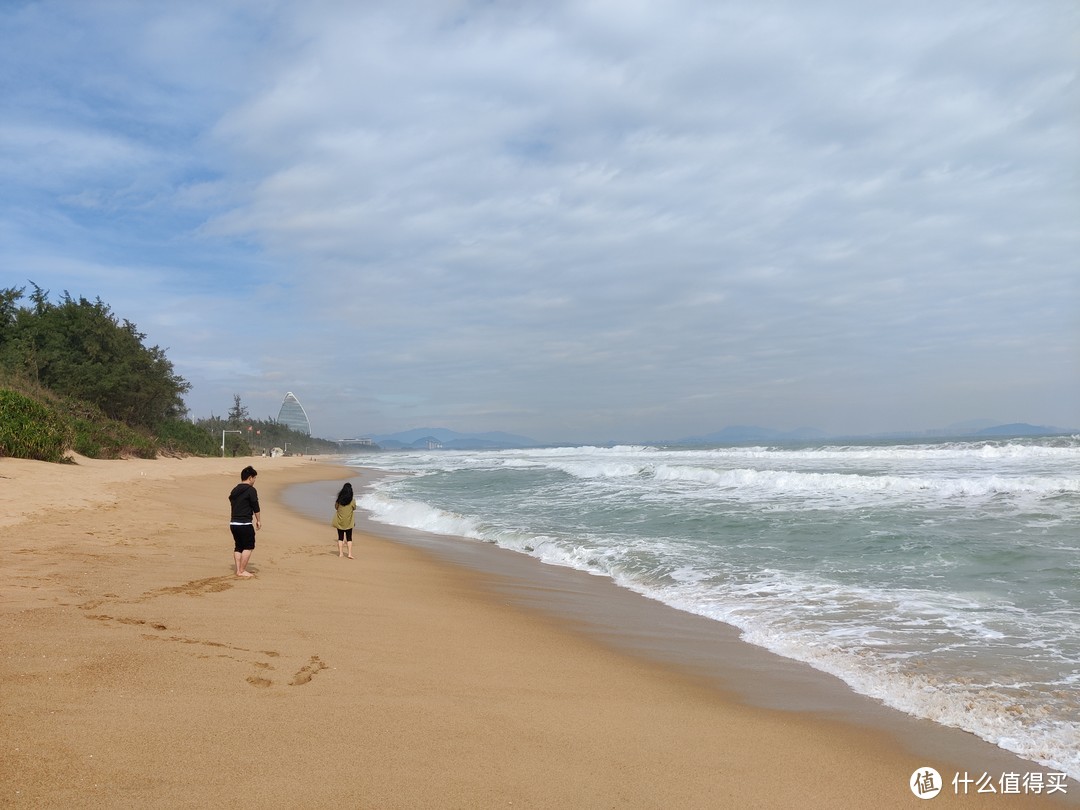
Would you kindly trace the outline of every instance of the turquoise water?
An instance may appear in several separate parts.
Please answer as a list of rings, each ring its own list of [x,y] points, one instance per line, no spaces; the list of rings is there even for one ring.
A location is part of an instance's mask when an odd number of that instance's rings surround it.
[[[1000,441],[722,448],[589,447],[504,451],[433,451],[366,455],[352,464],[400,473],[381,480],[359,503],[379,522],[502,545],[552,564],[588,571],[674,607],[734,625],[747,641],[837,675],[857,690],[911,714],[964,729],[1022,756],[1080,776],[1080,436]]]

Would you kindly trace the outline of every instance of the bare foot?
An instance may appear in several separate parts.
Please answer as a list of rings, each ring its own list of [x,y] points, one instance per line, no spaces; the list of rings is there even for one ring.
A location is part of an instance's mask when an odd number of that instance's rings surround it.
[[[255,574],[245,571],[243,572],[239,572],[235,575],[238,577],[245,578],[253,578]]]
[[[339,552],[339,558],[343,557],[344,556],[343,554]]]
[[[354,559],[353,555],[348,555],[347,559]]]

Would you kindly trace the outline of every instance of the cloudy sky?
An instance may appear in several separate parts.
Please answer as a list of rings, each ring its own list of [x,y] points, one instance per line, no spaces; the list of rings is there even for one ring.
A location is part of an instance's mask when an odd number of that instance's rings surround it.
[[[225,414],[237,392],[255,416],[275,416],[286,390],[298,394],[318,435],[336,439],[420,427],[512,431],[547,441],[648,440],[706,433],[734,423],[855,433],[932,428],[976,418],[1076,427],[1080,425],[1080,10],[1075,0],[820,0],[285,1],[4,0],[0,13],[0,284],[102,299],[162,348],[193,387],[186,401],[194,415]]]

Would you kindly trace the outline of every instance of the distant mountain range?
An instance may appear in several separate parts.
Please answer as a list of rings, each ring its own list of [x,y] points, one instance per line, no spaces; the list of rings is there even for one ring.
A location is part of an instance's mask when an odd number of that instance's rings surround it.
[[[383,449],[508,449],[534,447],[542,444],[528,437],[501,432],[461,433],[443,428],[420,428],[391,434],[372,436],[373,440]]]
[[[646,442],[655,445],[730,445],[760,442],[780,443],[824,441],[833,438],[890,440],[936,438],[993,438],[1059,435],[1078,432],[1074,430],[1023,423],[995,424],[987,419],[951,425],[942,429],[856,436],[840,436],[809,427],[785,431],[750,425],[734,425],[705,435],[684,437],[680,439]],[[551,445],[525,436],[501,432],[463,433],[444,428],[418,428],[391,434],[376,435],[371,438],[380,448],[386,450],[443,449],[460,450],[532,448]]]

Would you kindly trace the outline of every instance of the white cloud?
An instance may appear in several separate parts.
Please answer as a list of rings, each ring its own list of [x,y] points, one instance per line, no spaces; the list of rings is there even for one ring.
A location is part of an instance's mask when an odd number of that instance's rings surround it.
[[[1067,2],[917,4],[640,2],[628,3],[193,4],[183,13],[122,3],[83,11],[85,65],[104,65],[101,78],[79,83],[35,61],[22,44],[36,83],[11,106],[7,132],[73,132],[55,157],[21,136],[4,140],[0,171],[18,182],[0,201],[7,212],[25,196],[52,197],[52,225],[4,215],[24,245],[95,209],[101,240],[82,227],[78,244],[95,250],[94,262],[158,268],[139,308],[179,351],[199,404],[228,390],[200,345],[249,343],[250,379],[281,379],[333,433],[379,432],[442,419],[461,429],[504,429],[551,438],[670,436],[765,418],[783,428],[812,422],[831,430],[931,426],[986,413],[997,402],[1024,401],[1012,380],[1023,379],[1031,421],[1080,422],[1078,369],[1062,383],[1061,347],[1080,343],[1075,266],[1080,205],[1076,174],[1062,169],[1079,161],[1075,41],[1080,14]],[[57,280],[69,279],[61,240],[52,239]],[[45,23],[22,18],[25,37],[45,39]],[[111,54],[117,19],[132,46]],[[30,170],[54,163],[60,170],[40,185]],[[185,313],[168,310],[154,292],[165,288]],[[79,48],[63,57],[74,76]]]

